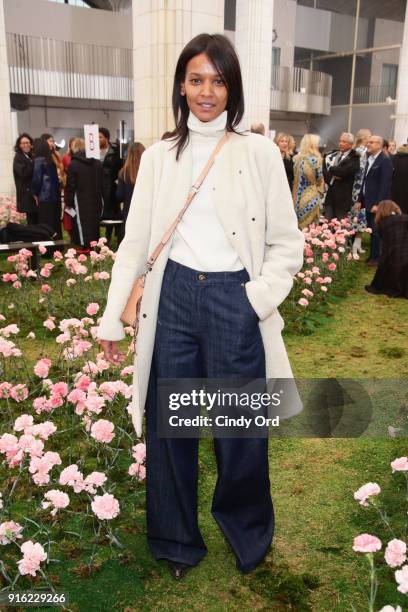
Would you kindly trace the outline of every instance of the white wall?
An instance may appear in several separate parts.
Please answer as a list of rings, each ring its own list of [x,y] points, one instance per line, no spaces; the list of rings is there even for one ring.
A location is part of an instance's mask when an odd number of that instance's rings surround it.
[[[317,49],[323,51],[328,51],[330,43],[331,17],[332,13],[328,11],[310,8],[297,4],[296,13],[295,46],[302,47],[308,49]]]
[[[4,0],[5,22],[6,32],[22,34],[28,34],[32,36],[50,38],[60,40],[124,48],[132,48],[132,22],[126,14],[94,9],[86,9],[50,2],[46,0]]]
[[[284,66],[293,66],[294,62],[294,54],[296,26],[296,11],[297,5],[296,0],[274,0],[273,26],[277,33],[278,37],[273,46],[279,47],[281,50],[280,64]]]

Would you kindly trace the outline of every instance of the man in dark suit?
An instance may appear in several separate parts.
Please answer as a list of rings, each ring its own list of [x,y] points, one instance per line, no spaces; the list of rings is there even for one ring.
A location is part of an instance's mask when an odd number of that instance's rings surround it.
[[[375,214],[371,209],[383,200],[390,199],[391,183],[393,168],[390,158],[385,155],[382,150],[383,146],[383,137],[376,135],[372,135],[367,142],[367,158],[361,190],[357,207],[364,205],[366,210],[367,224],[372,231],[370,246],[370,254],[367,264],[373,266],[377,265],[380,254],[380,240],[375,222]]]
[[[341,134],[339,141],[339,149],[333,160],[333,164],[328,167],[324,166],[324,176],[328,189],[325,200],[326,216],[329,218],[334,218],[341,219],[347,216],[353,204],[352,197],[352,193],[355,175],[359,171],[360,165],[360,158],[358,153],[352,148],[354,141],[354,136],[350,133],[345,132]]]

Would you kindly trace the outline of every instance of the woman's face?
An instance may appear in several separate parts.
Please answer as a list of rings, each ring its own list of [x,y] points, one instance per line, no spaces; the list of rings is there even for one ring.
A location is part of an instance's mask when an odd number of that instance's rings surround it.
[[[287,152],[288,150],[289,143],[288,139],[283,137],[284,138],[280,138],[278,142],[278,146],[282,154]]]
[[[19,147],[22,152],[26,154],[30,153],[32,149],[32,147],[31,143],[29,139],[25,137],[23,137],[20,141]]]
[[[185,80],[181,85],[181,94],[186,96],[188,106],[191,112],[199,119],[204,122],[210,121],[216,118],[225,110],[228,98],[228,94],[226,86],[222,78],[206,55],[203,53],[193,57],[187,64]]]
[[[55,149],[55,142],[53,137],[51,135],[47,140],[47,142],[51,151]]]

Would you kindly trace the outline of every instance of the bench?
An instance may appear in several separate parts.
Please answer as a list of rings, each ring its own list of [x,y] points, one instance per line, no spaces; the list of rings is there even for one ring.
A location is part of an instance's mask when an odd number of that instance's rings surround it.
[[[56,246],[64,248],[72,243],[62,240],[48,240],[48,241],[20,242],[11,242],[7,244],[0,244],[0,254],[5,253],[10,253],[19,251],[21,249],[25,248],[32,251],[31,266],[33,270],[38,270],[40,253],[39,250],[40,245],[45,246]]]

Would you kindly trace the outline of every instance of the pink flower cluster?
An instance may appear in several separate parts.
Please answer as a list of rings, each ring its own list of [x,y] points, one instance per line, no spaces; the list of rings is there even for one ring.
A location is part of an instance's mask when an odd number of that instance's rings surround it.
[[[25,384],[21,384],[13,385],[7,382],[2,382],[4,383],[0,383],[0,399],[5,399],[10,398],[16,401],[16,402],[20,402],[26,400],[28,396],[28,389]]]
[[[96,494],[96,489],[103,486],[107,479],[106,475],[104,473],[95,471],[89,474],[85,479],[76,464],[72,464],[63,470],[60,475],[59,482],[62,485],[70,486],[76,494],[85,491],[91,494]]]
[[[23,528],[20,524],[13,521],[7,521],[0,524],[0,545],[6,545],[17,539],[22,538],[21,532],[23,531]]]
[[[114,425],[112,422],[105,419],[99,419],[92,424],[91,429],[91,436],[97,441],[103,443],[110,443],[114,436]]]
[[[135,460],[136,461],[129,466],[128,472],[130,476],[135,476],[140,481],[144,480],[146,476],[146,469],[144,464],[146,459],[146,445],[143,443],[139,443],[133,447],[132,455]]]
[[[69,496],[65,493],[56,489],[54,489],[47,492],[44,496],[45,501],[42,502],[42,507],[46,510],[49,506],[53,506],[53,509],[51,511],[51,515],[54,516],[59,510],[67,507],[70,503]]]
[[[101,520],[110,520],[119,515],[120,509],[119,503],[117,499],[111,494],[105,493],[104,495],[95,497],[91,505],[91,507],[96,516]]]
[[[18,565],[20,574],[24,575],[28,574],[32,576],[36,576],[36,572],[40,570],[40,564],[47,559],[47,555],[45,552],[43,547],[38,543],[33,543],[30,539],[21,545],[21,551],[23,554],[23,558],[18,561]]]
[[[354,499],[359,501],[360,505],[367,506],[369,505],[368,501],[370,497],[380,495],[381,490],[378,484],[376,483],[369,482],[358,489],[354,494]]]

